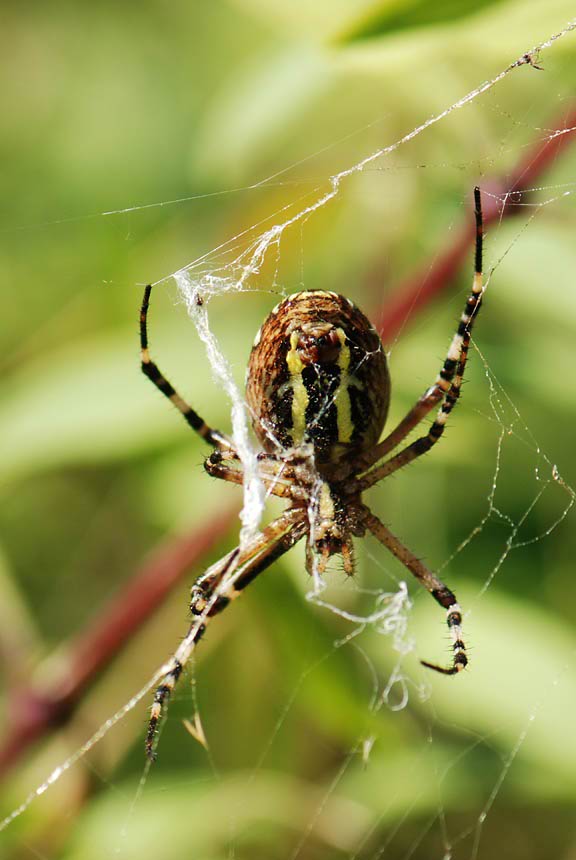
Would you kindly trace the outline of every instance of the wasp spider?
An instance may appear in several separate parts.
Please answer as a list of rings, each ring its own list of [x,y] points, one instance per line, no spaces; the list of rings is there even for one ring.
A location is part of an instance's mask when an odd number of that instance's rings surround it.
[[[361,311],[349,299],[330,291],[316,290],[292,294],[273,309],[256,336],[249,361],[246,394],[255,433],[263,449],[259,455],[260,477],[268,493],[287,499],[287,510],[247,544],[232,551],[201,575],[192,587],[190,607],[193,619],[188,633],[165,666],[165,674],[154,698],[146,741],[147,755],[153,759],[157,726],[166,702],[207,625],[259,575],[300,540],[306,537],[306,566],[309,573],[321,576],[331,555],[340,554],[346,574],[354,573],[353,540],[371,532],[416,578],[446,611],[454,655],[447,668],[423,661],[423,665],[449,676],[459,673],[468,663],[461,630],[462,614],[454,594],[362,503],[363,492],[430,450],[437,443],[460,394],[473,325],[482,301],[482,220],[480,188],[475,188],[476,250],[473,285],[440,373],[398,425],[380,442],[389,404],[390,382],[385,354],[379,335]],[[209,425],[180,397],[149,356],[147,322],[151,286],[146,287],[140,317],[142,371],[179,410],[187,422],[213,449],[204,464],[208,474],[237,484],[243,481],[242,466],[232,441]],[[426,433],[387,458],[437,405],[437,415]]]

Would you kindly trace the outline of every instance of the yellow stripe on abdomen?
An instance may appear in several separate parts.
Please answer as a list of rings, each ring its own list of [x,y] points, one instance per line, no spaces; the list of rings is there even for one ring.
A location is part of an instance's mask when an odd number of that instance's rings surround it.
[[[352,420],[351,401],[349,388],[351,381],[348,372],[350,365],[350,350],[346,343],[346,335],[342,329],[338,327],[337,332],[341,344],[341,348],[337,364],[341,371],[339,384],[335,397],[335,404],[337,411],[337,417],[338,439],[339,443],[349,443],[355,428]]]
[[[292,445],[297,446],[304,442],[306,426],[306,410],[309,400],[309,396],[303,381],[302,373],[304,365],[297,351],[299,332],[292,332],[290,339],[290,349],[287,354],[286,360],[290,376],[290,381],[293,394],[292,405]]]

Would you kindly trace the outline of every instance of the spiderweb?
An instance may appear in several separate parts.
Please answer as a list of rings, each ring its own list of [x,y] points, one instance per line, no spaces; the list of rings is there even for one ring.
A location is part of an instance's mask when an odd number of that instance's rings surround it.
[[[293,829],[297,837],[280,841],[279,857],[397,857],[480,858],[483,854],[485,829],[492,815],[505,840],[508,829],[493,808],[509,782],[515,787],[533,773],[546,783],[562,771],[567,729],[559,718],[575,701],[574,642],[567,633],[538,624],[548,634],[544,650],[519,629],[505,597],[494,595],[493,584],[505,567],[520,577],[524,552],[564,527],[576,496],[552,458],[541,448],[507,384],[500,382],[490,350],[474,349],[472,359],[477,368],[473,383],[484,391],[470,408],[493,444],[490,474],[471,520],[476,523],[466,537],[450,535],[451,552],[435,566],[441,576],[453,574],[455,567],[475,569],[475,555],[480,546],[483,562],[474,587],[458,588],[467,626],[475,625],[471,656],[477,668],[461,679],[461,690],[418,669],[416,657],[437,649],[439,618],[427,595],[413,588],[403,570],[370,545],[357,580],[327,587],[317,578],[300,586],[318,616],[326,613],[328,634],[293,671],[292,683],[251,770],[224,779],[208,751],[211,774],[200,785],[190,778],[184,800],[157,763],[153,776],[146,765],[137,788],[128,788],[128,810],[106,845],[121,856],[142,856],[148,818],[171,825],[192,804],[201,823],[203,810],[217,809],[227,835],[221,855],[199,825],[187,843],[194,856],[244,856],[252,838],[259,857],[258,827],[273,820],[280,832]],[[215,336],[210,313],[224,294],[260,291],[280,293],[283,243],[336,201],[349,181],[375,167],[385,169],[387,157],[491,91],[523,66],[537,65],[558,38],[573,38],[574,23],[513,61],[507,68],[396,140],[290,199],[270,215],[157,283],[175,282],[207,352],[215,381],[228,396],[235,444],[243,462],[245,479],[241,543],[246,543],[260,529],[266,502],[243,396],[224,347]],[[351,724],[348,747],[318,786],[297,776],[281,783],[271,764],[284,741],[286,727],[311,687],[330,688],[329,665],[344,652],[353,673],[360,673],[359,704],[348,713]],[[501,290],[508,257],[530,232],[532,219],[546,210],[554,211],[574,193],[572,183],[528,190],[540,197],[512,227],[500,225],[489,256],[487,304],[497,281]],[[3,831],[74,767],[147,696],[164,674],[161,666],[146,684],[54,770],[0,825]],[[424,475],[412,469],[400,488],[380,497],[392,505],[404,528],[418,515],[439,521],[424,501],[412,502]],[[510,462],[522,462],[526,483],[518,504],[506,482]],[[184,688],[175,704],[200,716],[204,710],[193,685],[191,702]],[[509,671],[521,676],[522,697],[501,692]],[[431,322],[444,346],[451,331],[443,314]],[[378,721],[380,712],[400,713],[407,721],[382,728]],[[295,551],[285,563],[295,582],[303,563]],[[392,370],[403,365],[403,343],[398,341],[391,349]],[[412,733],[413,743],[394,750],[394,733]],[[502,712],[501,717],[482,705],[492,695]],[[412,537],[425,553],[429,529],[421,540],[413,526]],[[556,771],[543,768],[542,751],[558,765]],[[452,485],[447,486],[446,506],[463,503],[463,495],[451,501]],[[557,731],[557,742],[540,745],[535,741]],[[153,793],[162,784],[169,812]],[[471,778],[476,763],[487,771],[475,783]],[[546,787],[547,797],[565,796],[552,783]],[[464,440],[467,420],[458,413],[459,435]],[[570,780],[572,755],[566,757],[564,779]],[[279,180],[277,173],[255,188]],[[239,574],[233,570],[221,591]],[[492,193],[500,207],[508,201]],[[529,790],[517,794],[529,803]],[[528,191],[516,203],[522,208]],[[142,843],[133,835],[145,831]]]

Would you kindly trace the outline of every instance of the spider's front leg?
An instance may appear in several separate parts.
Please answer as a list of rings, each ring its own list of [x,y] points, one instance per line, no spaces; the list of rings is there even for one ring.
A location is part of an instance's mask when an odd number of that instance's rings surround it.
[[[238,547],[212,566],[197,580],[192,589],[190,608],[193,620],[186,636],[166,665],[166,671],[156,691],[151,711],[146,739],[146,752],[149,759],[155,759],[155,742],[158,724],[166,704],[196,646],[204,634],[209,621],[240,595],[245,587],[295,544],[306,533],[306,524],[303,511],[291,508],[279,517],[243,548]]]
[[[451,666],[443,667],[421,659],[421,664],[445,675],[453,675],[463,670],[468,664],[465,644],[462,637],[462,619],[461,610],[455,596],[432,571],[431,571],[394,535],[388,529],[368,508],[364,507],[363,521],[369,530],[421,583],[447,612],[447,624],[449,628],[452,641],[453,656]]]

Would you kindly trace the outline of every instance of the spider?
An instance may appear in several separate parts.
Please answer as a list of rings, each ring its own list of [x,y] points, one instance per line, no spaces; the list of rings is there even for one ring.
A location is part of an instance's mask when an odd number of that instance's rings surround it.
[[[256,335],[247,368],[246,400],[262,450],[258,457],[260,476],[267,493],[285,498],[288,508],[245,546],[237,547],[203,573],[192,586],[190,606],[192,621],[189,631],[164,668],[164,676],[154,696],[146,739],[146,755],[154,760],[157,726],[169,697],[209,622],[242,592],[245,587],[299,541],[306,537],[306,570],[317,578],[322,575],[331,556],[340,554],[346,574],[354,573],[353,539],[371,532],[415,577],[446,611],[453,651],[451,663],[445,667],[422,661],[422,665],[449,676],[461,672],[468,663],[462,632],[462,613],[453,592],[383,524],[362,501],[362,493],[430,450],[442,436],[445,424],[460,395],[474,321],[483,299],[482,260],[483,227],[480,188],[474,188],[476,236],[473,285],[440,373],[396,427],[380,442],[389,405],[390,381],[385,354],[379,335],[361,311],[348,299],[331,291],[311,290],[290,295],[273,309]],[[182,414],[186,422],[214,449],[204,463],[208,474],[235,483],[243,483],[242,464],[232,441],[208,424],[182,399],[149,356],[147,322],[151,288],[145,289],[140,318],[142,371]],[[438,413],[426,433],[387,458],[437,405]]]

